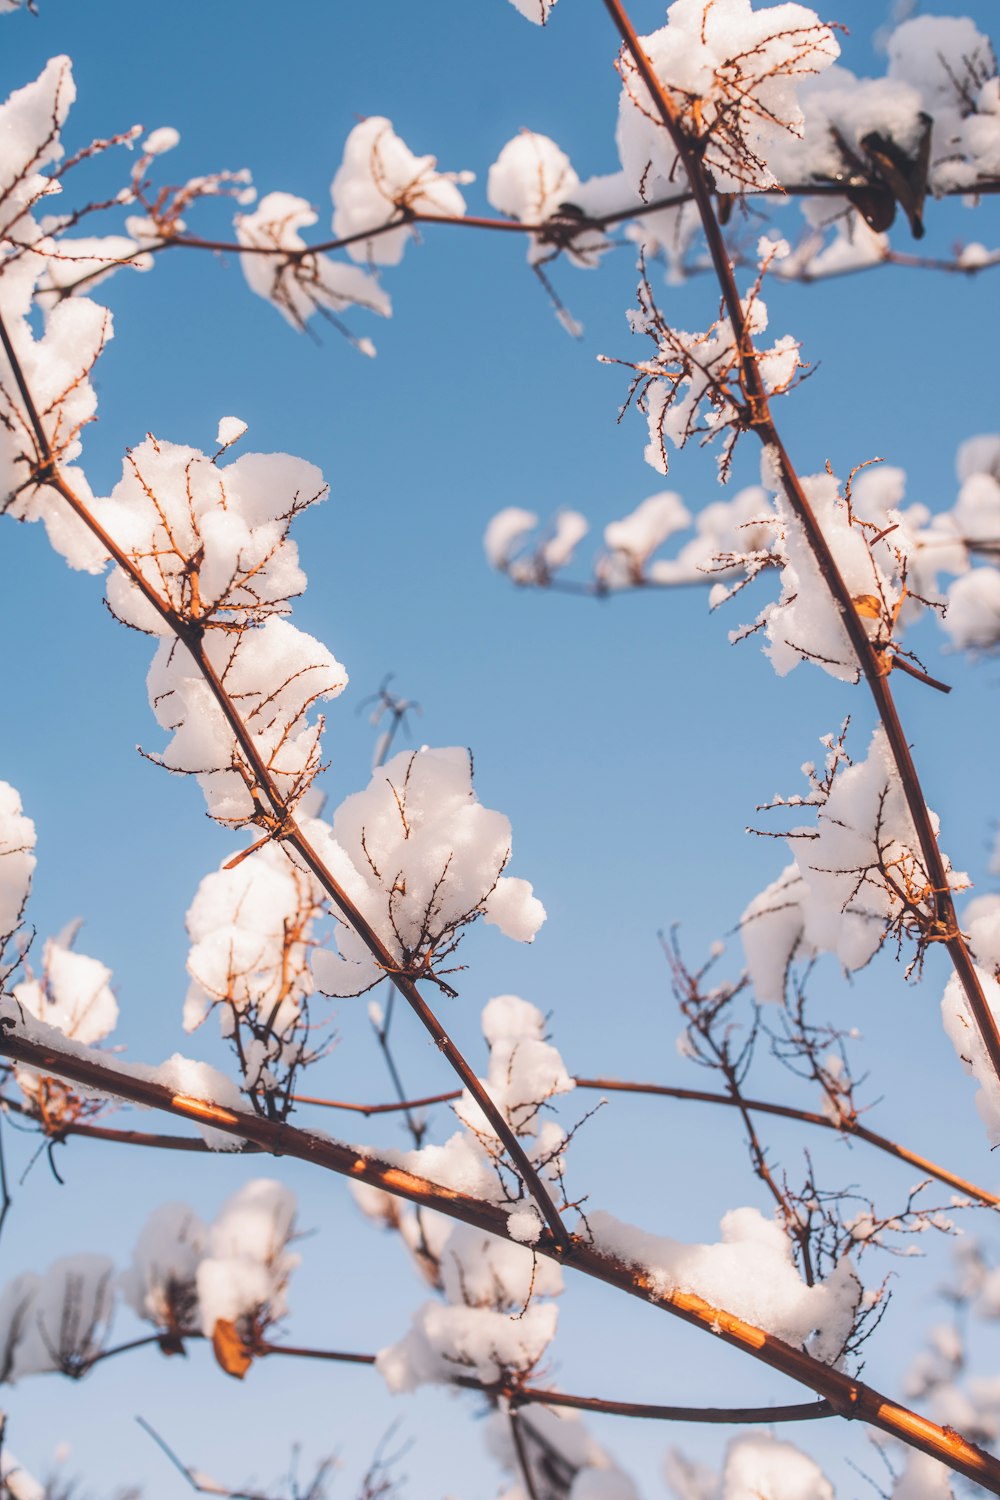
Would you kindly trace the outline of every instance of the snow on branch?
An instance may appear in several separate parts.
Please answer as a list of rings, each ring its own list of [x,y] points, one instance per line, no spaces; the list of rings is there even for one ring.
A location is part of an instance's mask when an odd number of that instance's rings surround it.
[[[375,279],[362,269],[332,260],[329,256],[309,252],[299,230],[315,225],[318,215],[305,200],[284,192],[272,192],[264,197],[252,213],[236,216],[235,225],[238,242],[247,249],[271,253],[242,254],[241,263],[250,290],[274,304],[295,329],[304,330],[313,314],[338,314],[354,304],[386,318],[391,315],[391,301]],[[375,353],[370,341],[362,341],[359,346],[364,353]]]
[[[347,251],[354,260],[368,264],[398,265],[408,242],[416,233],[409,219],[423,217],[462,218],[467,208],[459,187],[474,182],[474,174],[467,171],[440,173],[434,156],[416,157],[383,116],[371,116],[355,126],[346,140],[343,158],[331,184],[334,235],[347,242]],[[400,227],[367,239],[366,234],[398,219]]]
[[[847,971],[862,968],[888,942],[914,944],[911,968],[920,964],[928,944],[943,938],[937,929],[935,893],[882,728],[874,731],[865,759],[851,763],[842,738],[826,737],[827,756],[824,771],[805,765],[810,794],[772,802],[774,808],[816,807],[816,823],[794,827],[785,833],[795,859],[745,910],[740,925],[752,983],[760,1000],[782,1002],[788,968],[794,958],[832,952]],[[951,890],[967,889],[968,880],[944,861]],[[935,833],[939,822],[931,813]]]
[[[804,115],[796,92],[803,80],[830,67],[841,51],[833,32],[806,6],[789,3],[753,11],[749,0],[676,0],[668,9],[667,25],[640,40],[658,78],[667,91],[681,127],[724,193],[771,186],[775,179],[769,165],[769,153],[783,135],[801,135]],[[659,197],[659,185],[676,180],[677,154],[628,52],[618,62],[623,81],[617,137],[624,170],[640,193]]]
[[[308,836],[405,975],[431,978],[447,991],[446,974],[464,929],[481,917],[517,941],[531,942],[546,916],[528,881],[504,874],[512,850],[509,819],[480,805],[473,789],[472,758],[465,749],[427,749],[399,753],[375,771],[368,788],[344,800],[328,826],[317,820],[307,826]],[[316,955],[314,964],[318,985],[329,995],[358,994],[378,983],[387,972],[355,931],[345,926],[337,929],[338,958],[328,950]]]

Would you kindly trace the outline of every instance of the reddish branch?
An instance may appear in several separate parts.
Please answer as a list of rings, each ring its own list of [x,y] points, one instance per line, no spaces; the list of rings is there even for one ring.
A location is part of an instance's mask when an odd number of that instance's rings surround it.
[[[777,1102],[743,1097],[739,1102],[729,1094],[653,1083],[577,1076],[573,1081],[578,1088],[603,1092],[622,1092],[716,1104],[789,1119],[862,1141],[990,1208],[1000,1208],[1000,1197],[932,1160],[863,1125],[857,1116],[842,1115],[837,1118]],[[56,1141],[72,1136],[154,1148],[199,1152],[210,1150],[201,1139],[107,1127],[81,1122],[62,1123],[48,1135]],[[303,1095],[292,1096],[296,1103],[360,1114],[367,1117],[411,1111],[460,1100],[461,1091],[454,1090],[440,1094],[375,1103],[357,1102]],[[0,1105],[33,1118],[32,1112],[16,1101],[2,1096]],[[259,1149],[248,1143],[245,1152]]]
[[[992,1493],[1000,1495],[1000,1462],[950,1429],[942,1427],[763,1330],[683,1289],[666,1290],[642,1267],[625,1262],[574,1234],[569,1255],[550,1229],[543,1229],[533,1250],[663,1310],[767,1364],[825,1399],[837,1415],[865,1422],[930,1455]],[[270,1154],[295,1158],[367,1184],[510,1241],[507,1207],[472,1197],[334,1139],[178,1093],[163,1083],[131,1074],[105,1058],[81,1051],[69,1054],[18,1032],[14,1019],[8,1016],[0,1027],[0,1056],[146,1107],[185,1118],[249,1142]]]
[[[107,272],[108,265],[126,265],[139,258],[175,248],[277,258],[293,263],[375,240],[408,226],[433,225],[532,235],[552,244],[554,248],[566,248],[582,233],[597,231],[696,201],[691,189],[594,217],[574,211],[536,222],[476,215],[448,215],[423,212],[401,205],[397,214],[379,225],[302,247],[255,245],[172,232],[158,241],[138,246],[135,250],[83,275],[76,282],[55,289],[62,298]],[[800,197],[844,197],[847,188],[861,183],[820,181],[747,189],[747,195],[785,199]],[[884,262],[975,274],[986,265],[963,266],[956,262],[887,251]],[[975,196],[1000,194],[1000,180],[985,179],[976,185]],[[863,185],[871,192],[882,191],[891,199],[891,191],[865,179]],[[942,196],[968,195],[968,189],[947,189]]]
[[[875,649],[774,422],[722,230],[713,205],[713,193],[698,145],[686,135],[671,97],[657,77],[620,0],[602,0],[619,31],[667,131],[689,182],[740,356],[741,382],[747,408],[744,422],[772,452],[785,494],[803,529],[821,575],[832,596],[878,711],[918,840],[931,889],[933,914],[925,940],[945,943],[994,1070],[1000,1080],[1000,1033],[958,924],[944,863],[910,750],[890,688],[885,657]]]
[[[702,1407],[617,1401],[606,1398],[582,1396],[523,1384],[488,1383],[466,1375],[456,1374],[449,1383],[463,1388],[502,1398],[512,1407],[537,1404],[560,1408],[567,1408],[640,1419],[724,1425],[784,1423],[821,1419],[836,1415],[834,1408],[826,1401],[755,1407]],[[256,1352],[263,1356],[276,1355],[375,1366],[377,1356],[373,1355],[265,1343]]]
[[[826,1401],[755,1407],[703,1407],[617,1401],[600,1397],[583,1396],[514,1382],[488,1382],[457,1372],[446,1384],[505,1400],[510,1406],[539,1405],[582,1410],[639,1419],[723,1425],[786,1423],[821,1419],[837,1414]],[[375,1367],[377,1360],[376,1354],[271,1343],[265,1339],[246,1351],[255,1359],[275,1356],[369,1367]],[[101,1351],[87,1362],[87,1370],[99,1363],[140,1348],[162,1345],[164,1334],[153,1333]],[[205,1337],[200,1332],[167,1335],[174,1342],[202,1341]]]
[[[25,406],[38,450],[32,478],[54,490],[83,522],[188,651],[209,688],[256,780],[257,787],[272,806],[269,833],[295,851],[349,926],[353,927],[394,986],[398,989],[483,1112],[562,1250],[568,1249],[571,1240],[554,1201],[509,1124],[421,994],[414,980],[400,969],[397,960],[320,859],[298,825],[239,712],[204,650],[201,626],[184,619],[146,580],[141,570],[98,521],[62,475],[5,326],[0,317],[0,339]]]
[[[576,1076],[573,1081],[578,1088],[603,1092],[626,1092],[743,1108],[753,1113],[765,1113],[812,1125],[861,1140],[989,1207],[1000,1207],[1000,1197],[912,1150],[866,1127],[856,1116],[842,1115],[835,1119],[823,1114],[775,1102],[749,1098],[735,1099],[730,1094],[643,1082]],[[457,1091],[422,1098],[371,1104],[296,1095],[295,1102],[363,1114],[367,1117],[399,1111],[405,1107],[415,1109],[456,1101],[461,1095]]]
[[[834,1119],[826,1115],[774,1102],[745,1098],[739,1101],[727,1094],[647,1083],[582,1077],[575,1080],[578,1087],[611,1092],[629,1092],[718,1104],[734,1107],[742,1106],[751,1112],[771,1114],[826,1129],[841,1135],[857,1138],[890,1155],[915,1167],[954,1189],[991,1207],[1000,1207],[1000,1198],[946,1168],[866,1127],[856,1117],[844,1116]]]

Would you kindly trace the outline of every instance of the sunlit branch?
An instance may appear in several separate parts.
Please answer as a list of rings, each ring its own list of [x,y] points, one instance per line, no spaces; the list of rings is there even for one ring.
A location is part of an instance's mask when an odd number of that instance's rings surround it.
[[[157,1109],[253,1143],[273,1155],[293,1157],[438,1211],[503,1239],[510,1240],[508,1208],[433,1182],[393,1163],[326,1136],[182,1094],[152,1078],[134,1073],[104,1055],[64,1042],[48,1045],[21,1031],[9,1014],[0,1026],[0,1056],[152,1109]],[[665,1288],[638,1265],[627,1264],[580,1235],[573,1235],[569,1255],[550,1229],[544,1228],[534,1246],[534,1251],[661,1309],[770,1366],[825,1399],[839,1416],[863,1421],[932,1456],[994,1494],[1000,1495],[1000,1462],[954,1432],[890,1400],[880,1392],[689,1291]]]
[[[744,426],[755,431],[765,449],[770,450],[790,505],[799,520],[822,577],[833,598],[880,717],[919,844],[933,898],[934,913],[924,939],[945,944],[995,1072],[1000,1081],[1000,1033],[959,926],[942,857],[910,749],[889,684],[887,658],[875,648],[772,417],[756,351],[735,279],[701,154],[682,128],[675,106],[655,73],[621,0],[601,0],[625,44],[670,137],[690,185],[740,357],[741,383],[746,403]]]
[[[744,1097],[741,1105],[751,1112],[768,1114],[814,1126],[848,1138],[857,1139],[901,1161],[987,1207],[1000,1208],[1000,1197],[927,1157],[865,1126],[857,1117],[843,1116],[836,1118],[778,1102]],[[53,1142],[74,1136],[143,1147],[201,1153],[211,1149],[199,1138],[112,1128],[82,1122],[63,1123],[50,1135]],[[607,1093],[620,1092],[737,1107],[737,1102],[728,1094],[684,1087],[600,1077],[574,1077],[575,1087]],[[460,1090],[403,1100],[369,1103],[295,1094],[294,1103],[358,1114],[366,1118],[415,1110],[456,1102],[462,1097]],[[31,1111],[16,1100],[0,1096],[0,1105],[35,1120]],[[251,1152],[262,1149],[248,1142],[241,1150]]]
[[[989,1207],[1000,1207],[1000,1198],[946,1168],[866,1127],[856,1118],[842,1116],[836,1120],[822,1114],[779,1103],[744,1097],[742,1104],[748,1111],[774,1115],[819,1127],[841,1135],[856,1138],[915,1167],[945,1184]],[[628,1092],[738,1107],[736,1100],[727,1094],[669,1086],[604,1078],[581,1078],[575,1080],[578,1087],[611,1092]]]

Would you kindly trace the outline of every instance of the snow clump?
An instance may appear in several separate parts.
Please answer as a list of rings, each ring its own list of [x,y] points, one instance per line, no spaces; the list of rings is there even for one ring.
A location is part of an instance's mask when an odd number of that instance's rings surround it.
[[[2,963],[5,945],[18,929],[30,891],[32,878],[37,862],[34,853],[36,834],[34,822],[24,814],[19,794],[9,783],[0,781],[0,963]]]
[[[367,790],[350,795],[336,810],[331,826],[313,819],[305,831],[328,868],[400,966],[412,973],[437,972],[452,954],[464,928],[481,916],[515,941],[532,942],[546,914],[527,881],[503,874],[511,853],[511,826],[504,815],[481,806],[474,792],[471,757],[466,749],[426,749],[400,753],[374,772]],[[328,994],[347,995],[365,992],[384,977],[384,971],[354,929],[344,925],[336,930],[340,959],[328,951],[315,955],[314,970],[319,987]]]
[[[237,239],[246,250],[239,258],[248,285],[255,294],[272,303],[295,329],[303,330],[316,312],[339,313],[354,305],[384,317],[391,316],[391,302],[374,277],[359,268],[310,251],[300,232],[316,223],[319,216],[307,201],[286,192],[273,192],[262,198],[253,213],[236,216],[234,225]]]
[[[384,117],[371,116],[354,127],[346,140],[342,162],[332,182],[331,193],[334,209],[332,227],[337,239],[362,235],[410,214],[429,214],[451,218],[463,218],[467,207],[458,186],[473,182],[474,174],[467,172],[439,173],[435,156],[416,157]],[[345,248],[352,259],[365,264],[398,265],[409,239],[415,236],[414,226],[404,223],[398,228],[367,238],[357,238]]]
[[[680,127],[693,143],[698,142],[720,192],[774,186],[775,178],[767,160],[775,144],[788,135],[801,135],[804,119],[797,92],[803,79],[830,66],[840,54],[834,33],[806,6],[789,3],[753,10],[749,0],[718,0],[707,7],[703,0],[676,0],[668,9],[666,26],[639,40],[676,112]],[[677,152],[658,110],[628,53],[624,54],[617,140],[622,165],[635,191],[646,201],[653,201],[678,190]]]

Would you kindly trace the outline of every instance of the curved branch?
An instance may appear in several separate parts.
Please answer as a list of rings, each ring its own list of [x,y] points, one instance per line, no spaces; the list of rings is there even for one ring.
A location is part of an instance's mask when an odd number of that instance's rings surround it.
[[[890,1155],[917,1168],[928,1175],[989,1207],[1000,1208],[1000,1197],[973,1183],[935,1162],[864,1126],[856,1117],[842,1116],[835,1120],[823,1114],[769,1101],[746,1098],[740,1102],[751,1112],[771,1114],[822,1128],[844,1136],[857,1138]],[[605,1091],[638,1093],[738,1107],[739,1101],[727,1094],[646,1083],[602,1078],[578,1078],[574,1079],[578,1087]]]
[[[836,1120],[823,1114],[776,1102],[747,1098],[738,1101],[728,1094],[682,1087],[600,1077],[593,1078],[576,1075],[573,1080],[577,1088],[606,1092],[633,1093],[736,1107],[741,1103],[748,1111],[769,1114],[808,1124],[863,1141],[877,1149],[918,1168],[922,1172],[989,1207],[1000,1208],[1000,1197],[912,1150],[864,1126],[856,1116],[840,1116]],[[361,1114],[367,1117],[399,1111],[405,1106],[397,1101],[369,1104],[307,1096],[294,1095],[295,1102]],[[405,1105],[412,1109],[456,1101],[460,1096],[459,1090],[407,1101]]]
[[[862,1141],[986,1206],[1000,1209],[1000,1197],[942,1165],[863,1125],[856,1116],[841,1116],[836,1120],[826,1115],[773,1101],[745,1097],[741,1104],[752,1113],[764,1113],[807,1124]],[[212,1150],[202,1139],[113,1128],[73,1121],[47,1133],[54,1142],[75,1136],[149,1148],[201,1152]],[[573,1080],[577,1088],[605,1092],[621,1092],[738,1107],[737,1101],[729,1094],[644,1082],[576,1076]],[[460,1089],[435,1095],[369,1104],[313,1096],[293,1095],[293,1102],[360,1114],[367,1118],[453,1102],[462,1098]],[[17,1101],[0,1095],[0,1105],[34,1120],[35,1116]],[[246,1154],[262,1149],[248,1142],[242,1149]]]
[[[946,945],[994,1071],[1000,1081],[1000,1031],[985,995],[957,919],[944,864],[921,785],[888,681],[887,663],[875,649],[774,422],[754,346],[700,154],[684,132],[670,96],[660,82],[620,0],[602,0],[650,94],[685,171],[698,210],[726,310],[739,352],[743,387],[751,411],[749,422],[765,449],[771,450],[786,496],[803,529],[821,575],[833,599],[880,717],[917,837],[933,896],[934,916],[928,939]]]
[[[694,201],[694,193],[688,190],[597,216],[574,214],[538,222],[473,215],[458,216],[429,213],[406,209],[376,226],[299,248],[246,244],[181,233],[141,246],[88,272],[76,280],[53,289],[61,301],[109,271],[170,249],[190,249],[226,254],[275,257],[291,264],[375,240],[404,227],[424,225],[462,227],[475,230],[532,235],[552,243],[555,250],[571,248],[573,239],[586,232],[596,232]],[[815,182],[746,190],[747,196],[774,197],[784,200],[799,197],[845,197],[845,189],[852,184]],[[881,260],[851,269],[861,270],[892,263],[974,275],[991,264],[963,266],[955,262],[889,250]],[[987,196],[1000,193],[1000,179],[985,179],[974,189],[974,196]],[[941,196],[969,196],[968,189],[947,189]],[[791,279],[807,282],[814,279],[805,274]],[[33,248],[26,243],[17,247],[28,252]],[[847,268],[829,275],[849,274]]]
[[[838,1414],[827,1401],[755,1407],[706,1407],[620,1401],[599,1397],[584,1396],[535,1386],[482,1381],[473,1376],[457,1374],[442,1384],[503,1398],[512,1406],[535,1405],[576,1409],[638,1419],[721,1425],[787,1423],[827,1418]],[[377,1355],[263,1341],[247,1351],[256,1359],[273,1356],[372,1367],[377,1363]],[[165,1337],[184,1342],[203,1341],[206,1335],[190,1331],[176,1335],[164,1330],[100,1351],[87,1362],[86,1370],[103,1361],[139,1348],[160,1345]]]
[[[606,1398],[584,1396],[527,1385],[507,1385],[482,1381],[470,1376],[457,1374],[446,1384],[505,1398],[512,1407],[536,1404],[559,1408],[568,1408],[638,1419],[722,1425],[785,1423],[821,1419],[837,1415],[835,1409],[826,1401],[755,1407],[704,1407],[619,1401]],[[300,1358],[375,1366],[376,1355],[264,1343],[256,1352],[264,1356],[282,1355]]]
[[[38,1023],[29,1027],[8,1014],[0,1018],[0,1055],[122,1099],[187,1119],[254,1144],[275,1156],[290,1156],[427,1207],[509,1241],[508,1208],[434,1182],[394,1162],[317,1133],[178,1093],[149,1075],[149,1070],[132,1069],[71,1042]],[[574,1234],[569,1257],[550,1229],[543,1229],[533,1250],[660,1309],[738,1349],[822,1396],[838,1415],[866,1423],[935,1458],[992,1493],[1000,1496],[1000,1462],[950,1429],[934,1423],[848,1375],[688,1290],[667,1288],[642,1267],[625,1261]]]

